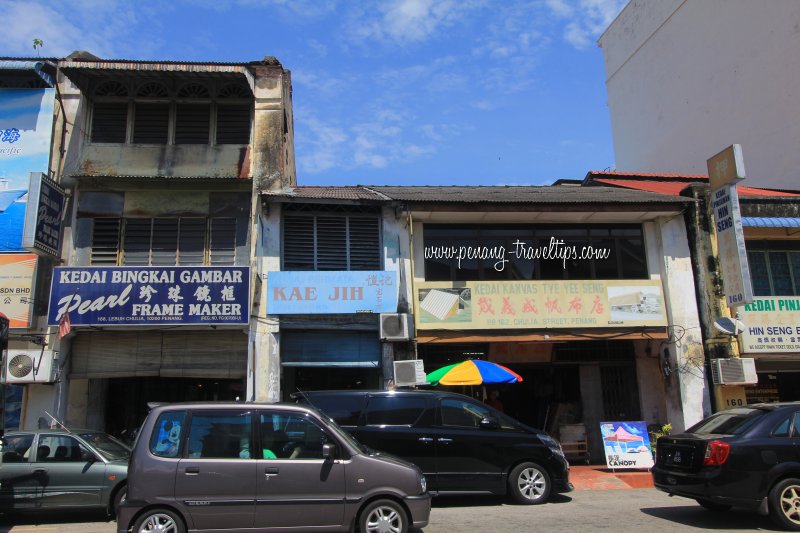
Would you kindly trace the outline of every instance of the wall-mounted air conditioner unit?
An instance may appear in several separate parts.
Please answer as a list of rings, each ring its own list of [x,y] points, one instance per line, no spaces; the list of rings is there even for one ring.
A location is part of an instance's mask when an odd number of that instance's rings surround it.
[[[55,381],[55,375],[57,368],[57,361],[54,363],[55,353],[51,350],[21,350],[9,349],[6,354],[5,367],[5,382],[11,384],[40,383],[51,383]]]
[[[412,315],[405,313],[388,313],[384,314],[380,314],[380,336],[381,340],[398,341],[405,341],[410,339],[412,335]]]
[[[714,384],[721,385],[733,385],[754,384],[758,382],[758,377],[756,372],[754,359],[750,358],[726,358],[722,359],[711,359],[712,380]]]
[[[396,386],[406,386],[423,385],[427,383],[425,374],[423,360],[415,360],[394,361],[394,381]]]

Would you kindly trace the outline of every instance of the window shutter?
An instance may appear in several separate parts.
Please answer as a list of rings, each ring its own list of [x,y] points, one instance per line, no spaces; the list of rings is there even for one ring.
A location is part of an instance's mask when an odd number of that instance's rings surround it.
[[[314,217],[310,215],[294,214],[285,214],[283,221],[283,270],[315,270],[315,242]]]
[[[348,257],[346,217],[338,216],[316,216],[316,226],[317,236],[316,240],[317,248],[317,270],[348,270]]]
[[[204,264],[205,256],[205,241],[207,222],[205,218],[180,218],[179,251],[178,264],[188,266],[199,266]]]
[[[177,105],[176,117],[175,138],[175,144],[209,144],[209,138],[210,104],[185,104],[181,103]]]
[[[235,261],[236,243],[236,224],[234,218],[211,218],[210,239],[210,263],[212,266],[219,265],[233,265]]]
[[[381,266],[380,225],[378,217],[351,217],[349,219],[349,239],[350,261],[349,270],[379,270]]]
[[[133,138],[133,143],[154,144],[166,144],[168,139],[168,134],[169,112],[170,106],[166,103],[143,103],[137,102],[134,109],[135,117],[134,121]]]
[[[216,144],[248,144],[250,141],[250,130],[251,108],[250,104],[236,104],[234,105],[218,105],[217,110],[217,121]]]
[[[173,218],[161,218],[153,220],[152,252],[151,265],[173,266],[177,264],[178,224],[178,220]]]
[[[151,235],[151,219],[126,219],[125,222],[123,254],[123,265],[128,266],[149,266]]]
[[[97,218],[93,220],[93,232],[92,239],[91,256],[90,260],[92,265],[117,265],[118,260],[119,244],[120,218]]]
[[[92,129],[91,137],[93,142],[100,143],[124,143],[126,140],[126,134],[128,107],[127,102],[115,102],[111,103],[94,103],[93,108]]]

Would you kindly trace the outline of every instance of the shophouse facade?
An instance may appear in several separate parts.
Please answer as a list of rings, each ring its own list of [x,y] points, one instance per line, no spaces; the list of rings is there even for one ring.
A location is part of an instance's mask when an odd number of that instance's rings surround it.
[[[708,412],[708,396],[702,373],[702,346],[696,333],[698,320],[694,297],[685,298],[686,287],[694,286],[682,213],[693,200],[653,194],[567,187],[370,187],[299,187],[263,194],[266,227],[261,277],[267,279],[265,314],[277,344],[273,369],[280,366],[280,398],[303,388],[382,388],[394,386],[393,362],[421,358],[427,372],[467,358],[489,359],[523,374],[525,382],[500,388],[507,413],[557,434],[561,424],[585,423],[594,460],[602,458],[601,421],[634,420],[688,426]],[[378,309],[368,297],[369,283],[381,276],[397,285],[397,302],[386,299],[388,286],[382,285],[387,306]],[[414,334],[390,339],[381,323],[386,317],[413,315]],[[333,307],[331,298],[348,286],[347,294],[361,295],[355,308]],[[608,250],[601,259],[575,259],[562,253],[571,248]],[[363,222],[353,222],[364,215],[373,220],[368,232]],[[486,391],[479,388],[458,391],[481,396]],[[533,257],[546,248],[546,258]]]
[[[288,186],[295,181],[290,73],[274,58],[248,63],[197,63],[103,60],[86,53],[76,53],[57,62],[57,105],[60,113],[54,125],[51,169],[69,199],[64,223],[61,265],[53,269],[45,319],[51,333],[68,318],[72,330],[65,336],[51,335],[52,346],[60,353],[55,384],[28,384],[23,409],[24,427],[42,424],[45,411],[74,426],[100,428],[115,434],[138,427],[150,401],[255,399],[265,394],[256,376],[255,348],[261,334],[252,316],[260,285],[255,276],[255,250],[261,234],[256,216],[259,191]]]
[[[752,403],[800,400],[800,192],[750,187],[747,180],[737,185],[745,252],[754,300],[748,305],[729,307],[724,296],[725,283],[717,243],[717,235],[712,205],[712,193],[707,176],[611,172],[589,172],[583,186],[597,186],[641,190],[692,198],[696,200],[686,212],[686,222],[692,254],[698,308],[706,358],[706,378],[712,388],[716,410]],[[737,358],[748,359],[744,365],[755,370],[756,376],[747,383],[715,383],[714,360]],[[742,328],[730,336],[713,325],[719,318],[738,319]]]

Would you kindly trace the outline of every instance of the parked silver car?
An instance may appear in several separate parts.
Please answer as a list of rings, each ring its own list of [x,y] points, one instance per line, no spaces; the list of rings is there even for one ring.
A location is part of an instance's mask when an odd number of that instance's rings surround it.
[[[130,462],[128,499],[119,507],[118,531],[177,533],[208,530],[261,532],[281,530],[352,531],[357,526],[361,533],[393,532],[404,533],[411,526],[419,528],[428,524],[431,504],[424,477],[418,467],[401,459],[375,453],[361,445],[329,419],[310,407],[295,405],[215,402],[174,404],[157,406],[149,413],[136,442]]]
[[[0,511],[62,510],[69,509],[104,509],[112,516],[127,492],[127,470],[130,448],[108,434],[92,430],[68,430],[43,429],[30,431],[17,431],[6,433],[2,440],[0,451]]]

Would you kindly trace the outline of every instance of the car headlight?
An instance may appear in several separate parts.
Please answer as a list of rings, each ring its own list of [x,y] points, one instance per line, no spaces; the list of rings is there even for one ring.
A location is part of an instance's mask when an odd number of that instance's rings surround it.
[[[419,479],[420,485],[420,489],[421,493],[423,493],[427,492],[427,484],[426,479],[424,475],[421,475]]]
[[[563,457],[564,455],[563,451],[559,442],[554,439],[548,435],[544,434],[540,434],[539,439],[554,453]]]

